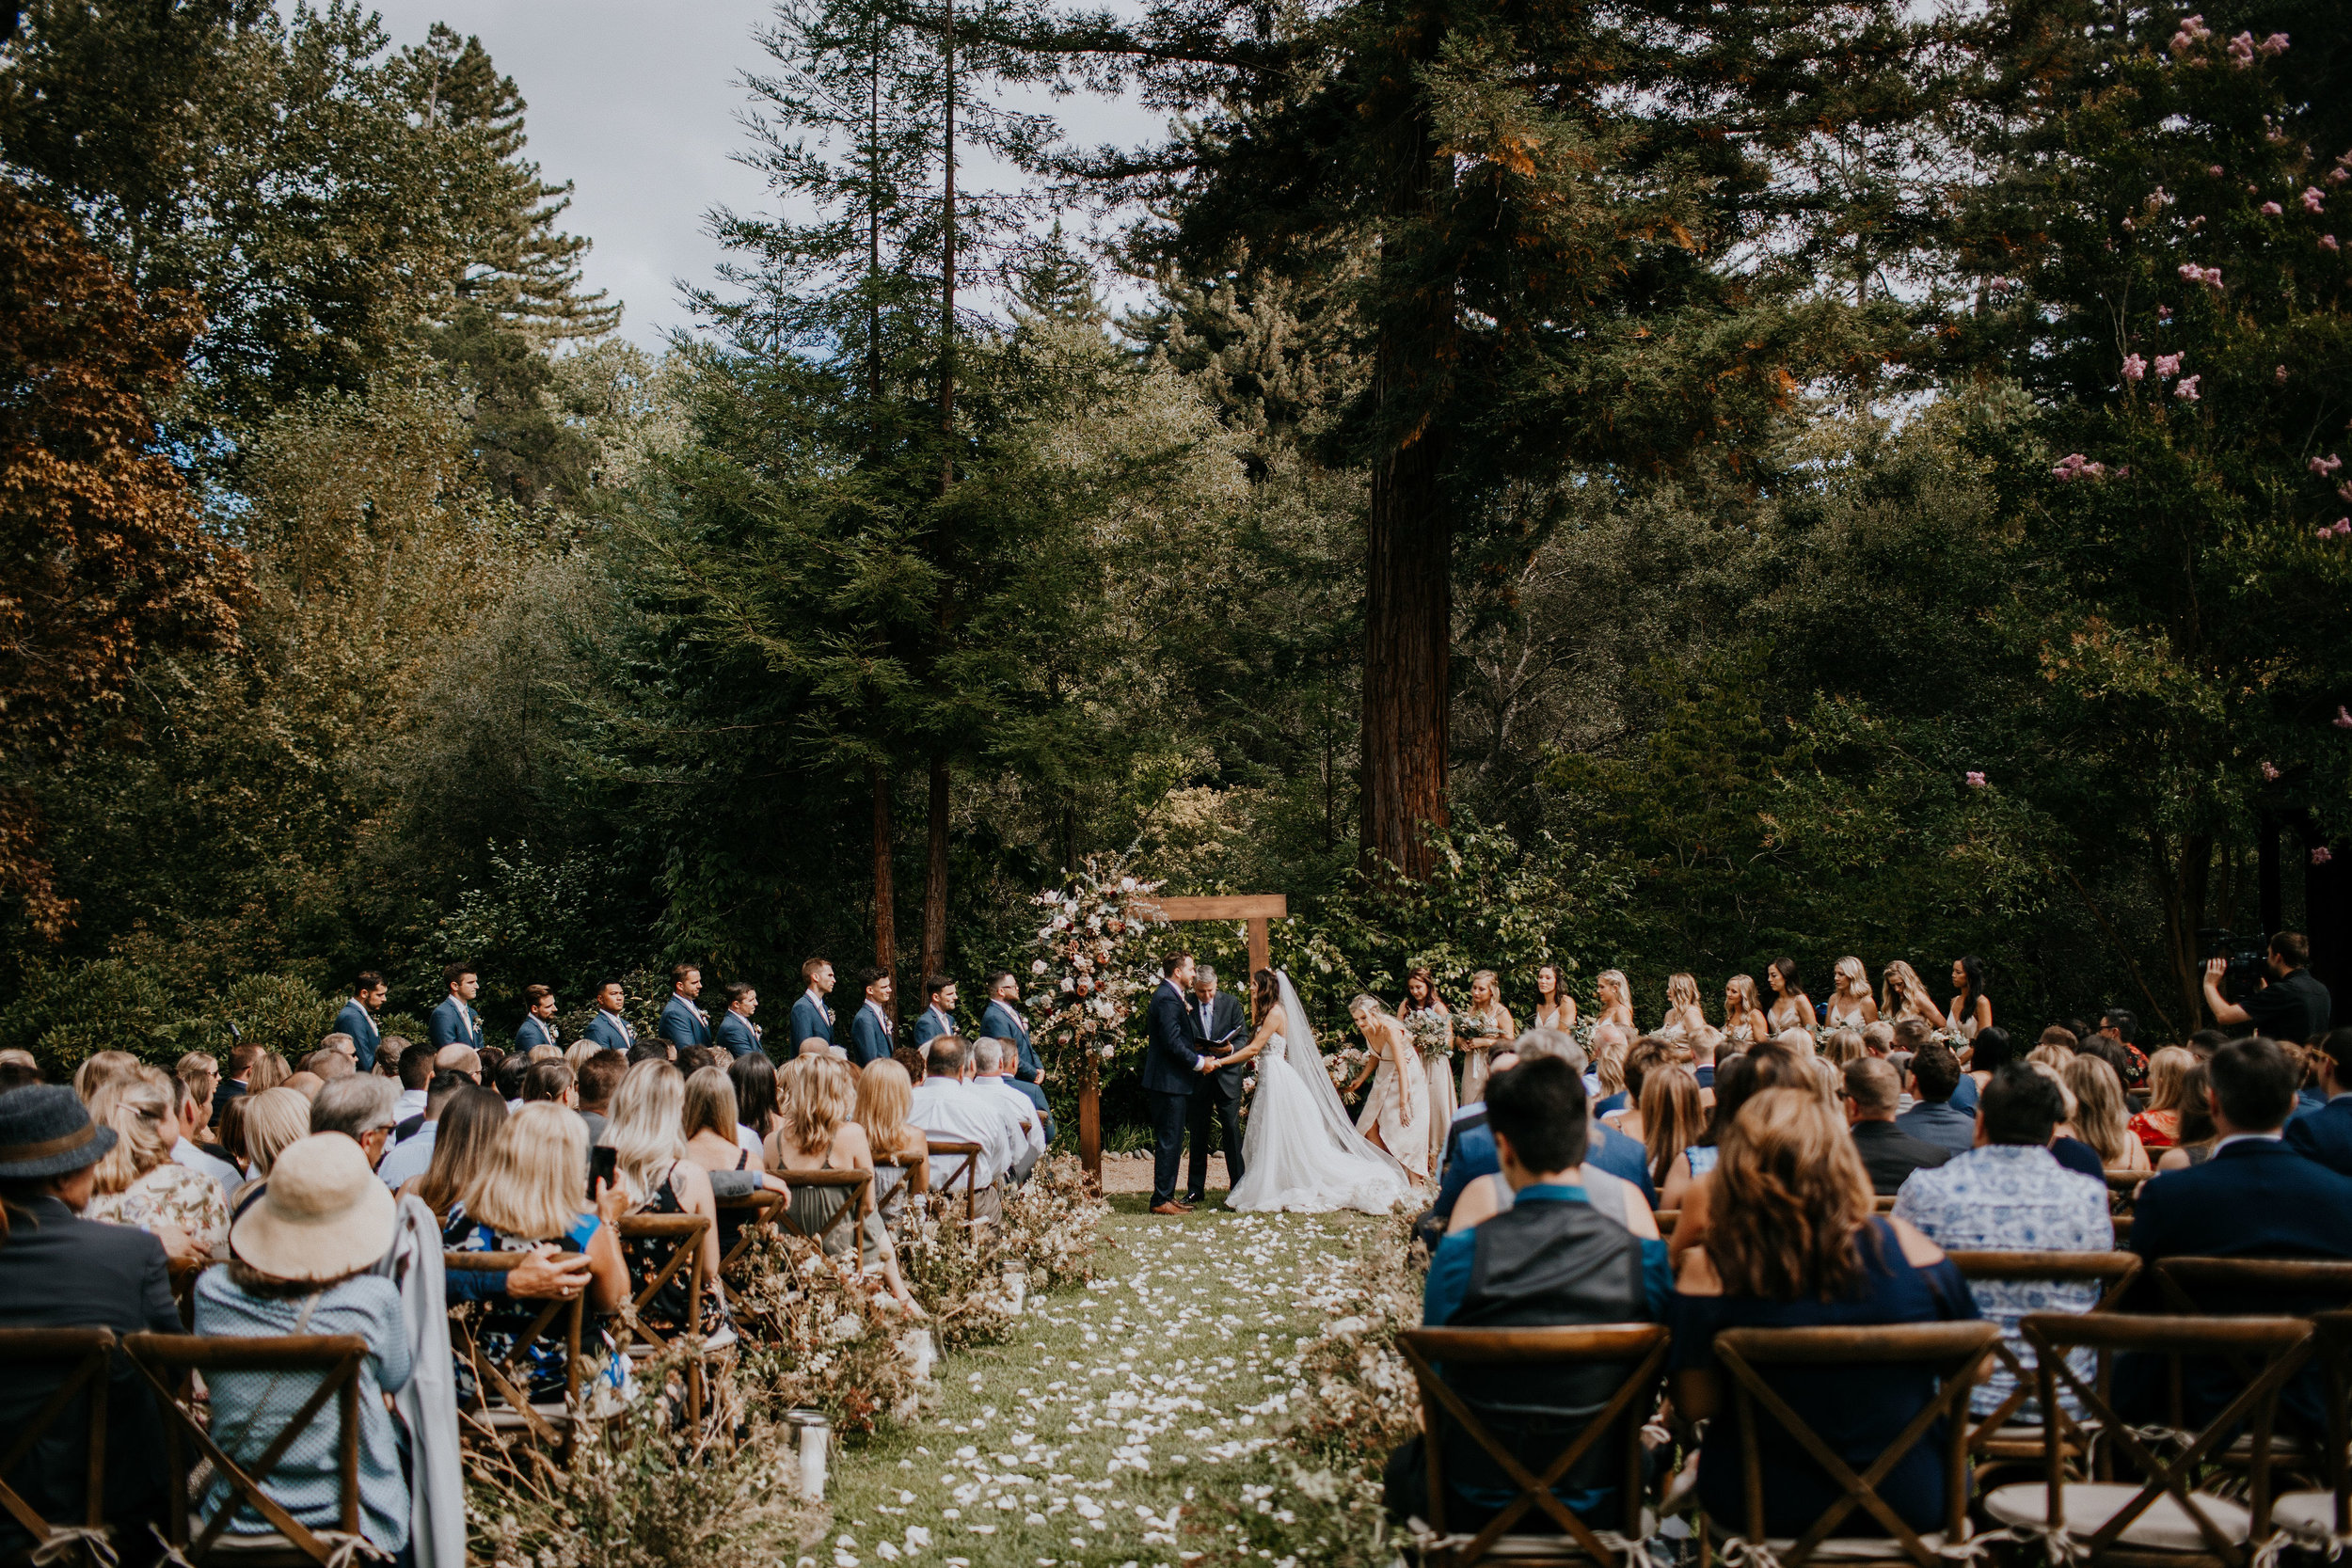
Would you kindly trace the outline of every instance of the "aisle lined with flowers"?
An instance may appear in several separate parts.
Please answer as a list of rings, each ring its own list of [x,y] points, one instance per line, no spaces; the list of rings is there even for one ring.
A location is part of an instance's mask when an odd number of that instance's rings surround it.
[[[1359,1478],[1297,1486],[1298,1424],[1321,1401],[1317,1351],[1344,1353],[1367,1331],[1365,1267],[1398,1262],[1393,1224],[1355,1216],[1243,1215],[1206,1211],[1180,1221],[1120,1212],[1103,1222],[1111,1243],[1102,1276],[1087,1287],[1033,1301],[1007,1340],[948,1355],[937,1368],[937,1398],[919,1421],[841,1454],[825,1541],[799,1568],[869,1568],[878,1562],[936,1564],[943,1568],[1171,1568],[1194,1560],[1328,1561],[1329,1550],[1301,1545],[1304,1532],[1328,1536],[1329,1519],[1302,1520],[1299,1511],[1358,1513]]]

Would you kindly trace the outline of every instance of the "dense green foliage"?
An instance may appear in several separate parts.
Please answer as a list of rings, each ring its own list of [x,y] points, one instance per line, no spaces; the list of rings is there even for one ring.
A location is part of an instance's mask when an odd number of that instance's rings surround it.
[[[0,174],[72,224],[136,299],[202,307],[180,384],[149,405],[208,531],[233,636],[142,641],[119,697],[14,779],[62,905],[9,907],[0,1037],[66,1064],[93,1049],[306,1038],[360,967],[392,975],[395,1012],[421,1013],[452,958],[481,965],[494,1036],[541,980],[573,1011],[608,976],[646,996],[676,958],[761,985],[773,1016],[817,951],[848,971],[887,948],[907,993],[922,946],[968,981],[1022,951],[1028,895],[1089,850],[1130,847],[1175,891],[1290,894],[1275,951],[1319,1011],[1427,961],[1448,981],[1493,966],[1523,1012],[1535,963],[1628,971],[1645,1020],[1677,969],[1710,986],[1790,953],[1820,993],[1839,955],[1911,959],[1934,985],[1962,952],[1985,956],[2003,1019],[2026,1024],[2113,1002],[2189,1029],[2201,927],[2257,927],[2263,843],[2284,846],[2279,909],[2352,973],[2352,857],[2334,864],[2352,776],[2351,533],[2352,347],[2339,227],[2352,221],[2351,119],[2330,87],[2352,50],[2341,7],[2234,0],[2190,23],[2176,7],[2015,0],[1930,27],[1901,8],[1557,10],[1462,4],[1395,62],[1397,7],[1158,7],[1133,24],[1016,5],[966,9],[954,67],[931,21],[874,0],[790,0],[763,33],[751,161],[789,215],[713,214],[734,261],[693,297],[707,329],[656,359],[617,341],[523,142],[524,103],[475,43],[444,30],[400,49],[360,13],[209,0],[38,0],[0,48]],[[1390,601],[1368,593],[1400,458],[1426,436],[1427,493],[1443,500],[1445,826],[1414,850],[1421,876],[1360,875],[1366,646]],[[1171,146],[1076,154],[985,89],[1058,73],[1133,85],[1180,118]],[[1038,215],[1044,197],[1150,199],[1099,259],[1144,284],[1144,304],[1109,321],[1089,259]],[[951,90],[961,162],[1032,169],[1035,190],[943,190]],[[1440,169],[1400,208],[1392,159],[1425,144]],[[1200,946],[1238,976],[1240,933],[1201,928]],[[1442,295],[1452,337],[1415,339]]]

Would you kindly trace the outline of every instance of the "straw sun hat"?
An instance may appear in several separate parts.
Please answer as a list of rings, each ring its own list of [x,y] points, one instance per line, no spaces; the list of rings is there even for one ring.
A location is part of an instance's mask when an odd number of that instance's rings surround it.
[[[262,1197],[234,1223],[230,1240],[233,1255],[262,1275],[288,1280],[330,1280],[348,1275],[377,1262],[389,1249],[394,1235],[396,1200],[372,1168],[359,1144],[341,1132],[307,1135],[281,1151],[272,1166]]]

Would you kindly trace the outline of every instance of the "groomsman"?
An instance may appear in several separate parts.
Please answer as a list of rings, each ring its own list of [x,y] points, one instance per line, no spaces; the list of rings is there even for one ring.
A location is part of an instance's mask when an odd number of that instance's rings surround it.
[[[527,1013],[514,1037],[517,1051],[524,1053],[540,1045],[558,1044],[554,1021],[558,1008],[551,988],[535,984],[526,988]]]
[[[805,987],[804,992],[795,1000],[790,1014],[791,1044],[795,1052],[803,1041],[814,1037],[832,1045],[834,1015],[826,999],[835,983],[834,966],[822,957],[811,957],[801,966]]]
[[[893,979],[887,972],[867,967],[857,974],[865,1000],[852,1020],[849,1058],[852,1066],[861,1069],[868,1062],[890,1056],[892,1050],[892,1027],[888,1009],[893,991]]]
[[[633,1030],[623,1014],[625,996],[621,982],[614,980],[604,983],[597,992],[596,1012],[584,1030],[584,1036],[607,1049],[628,1052],[635,1042]]]
[[[1190,1145],[1186,1203],[1204,1204],[1211,1125],[1221,1131],[1230,1187],[1238,1185],[1244,1173],[1240,1111],[1247,1064],[1215,1069],[1190,1101],[1187,1129]],[[1200,964],[1195,966],[1191,1009],[1197,1030],[1211,1052],[1221,1055],[1246,1042],[1227,1037],[1244,1029],[1245,1020],[1239,999],[1219,990],[1216,974],[1211,966]]]
[[[355,1042],[358,1071],[372,1073],[381,1041],[376,1020],[388,997],[388,988],[380,974],[370,971],[358,974],[353,995],[337,1015],[330,1032],[349,1035]]]
[[[665,1001],[656,1032],[679,1051],[712,1044],[712,1033],[707,1016],[696,1003],[704,985],[698,967],[681,962],[673,969],[673,995]]]
[[[1019,1082],[1041,1085],[1044,1077],[1041,1062],[1035,1049],[1025,1019],[1020,1010],[1019,983],[1010,972],[998,971],[984,981],[984,992],[990,999],[982,1016],[979,1036],[1006,1040],[1017,1047],[1018,1064],[1012,1076]]]
[[[958,988],[953,980],[944,976],[933,975],[926,981],[927,1006],[915,1022],[914,1043],[919,1047],[940,1035],[960,1033],[953,1014],[959,1000]]]
[[[728,1008],[721,1016],[716,1026],[716,1043],[735,1057],[763,1054],[762,1031],[750,1022],[757,1005],[757,993],[750,984],[736,980],[723,988]]]
[[[443,974],[448,996],[435,1007],[429,1022],[429,1040],[436,1051],[453,1044],[479,1051],[483,1043],[480,1016],[470,1005],[479,993],[479,978],[471,967],[460,963],[448,966]]]

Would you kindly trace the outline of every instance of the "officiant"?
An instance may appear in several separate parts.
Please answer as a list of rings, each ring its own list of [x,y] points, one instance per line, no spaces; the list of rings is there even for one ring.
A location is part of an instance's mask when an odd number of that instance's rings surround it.
[[[1212,1124],[1219,1130],[1228,1170],[1229,1189],[1240,1182],[1245,1171],[1240,1114],[1248,1067],[1245,1064],[1215,1069],[1191,1099],[1188,1114],[1189,1166],[1185,1203],[1204,1203]],[[1191,1010],[1194,1024],[1212,1055],[1237,1049],[1246,1042],[1247,1029],[1242,1006],[1235,996],[1220,992],[1216,972],[1207,964],[1196,965]]]

